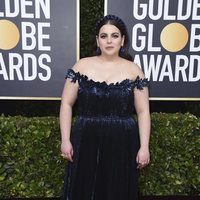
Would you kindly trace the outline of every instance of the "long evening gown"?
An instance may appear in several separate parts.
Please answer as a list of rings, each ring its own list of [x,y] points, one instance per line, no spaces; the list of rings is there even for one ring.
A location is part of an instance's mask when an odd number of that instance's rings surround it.
[[[74,150],[73,163],[68,162],[63,192],[61,198],[63,200],[138,200],[137,187],[138,172],[136,160],[136,156],[139,148],[139,135],[137,125],[133,118],[134,108],[134,89],[142,90],[148,83],[147,79],[140,79],[139,76],[134,80],[126,79],[120,82],[108,84],[105,82],[98,82],[88,78],[87,76],[69,69],[66,78],[71,79],[71,82],[78,82],[79,86],[77,102],[77,117],[75,123],[72,127],[71,136],[71,140]]]

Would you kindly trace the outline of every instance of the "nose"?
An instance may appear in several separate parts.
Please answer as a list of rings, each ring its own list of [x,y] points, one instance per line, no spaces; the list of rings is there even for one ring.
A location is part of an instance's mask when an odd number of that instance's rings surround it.
[[[108,36],[107,39],[107,43],[111,43],[112,41],[110,36]]]

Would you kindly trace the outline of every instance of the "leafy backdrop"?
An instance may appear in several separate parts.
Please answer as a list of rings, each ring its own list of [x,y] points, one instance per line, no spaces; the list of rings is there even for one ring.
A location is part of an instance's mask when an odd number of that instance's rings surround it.
[[[65,167],[67,163],[60,155],[60,133],[58,119],[57,117],[33,117],[31,118],[19,116],[11,117],[6,117],[2,115],[0,119],[0,198],[23,197],[59,197],[61,192]],[[186,195],[200,195],[200,189],[200,119],[188,113],[184,114],[174,114],[152,113],[152,132],[150,145],[151,153],[151,164],[146,169],[141,171],[140,180],[140,195],[173,195],[177,194]]]

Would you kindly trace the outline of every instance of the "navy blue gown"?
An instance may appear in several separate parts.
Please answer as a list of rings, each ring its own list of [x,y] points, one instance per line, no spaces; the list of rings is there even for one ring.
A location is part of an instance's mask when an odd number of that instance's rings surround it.
[[[134,108],[134,88],[141,90],[148,85],[147,79],[140,79],[139,76],[134,80],[126,79],[120,82],[108,84],[105,82],[98,82],[88,78],[87,76],[69,69],[66,78],[71,79],[71,82],[78,82],[79,85],[77,103],[77,117],[75,122],[72,127],[71,136],[71,140],[74,150],[73,163],[68,162],[67,169],[65,177],[64,186],[61,199],[64,200],[137,200],[137,190],[138,172],[136,160],[136,156],[139,148],[139,136],[137,124],[133,118]]]

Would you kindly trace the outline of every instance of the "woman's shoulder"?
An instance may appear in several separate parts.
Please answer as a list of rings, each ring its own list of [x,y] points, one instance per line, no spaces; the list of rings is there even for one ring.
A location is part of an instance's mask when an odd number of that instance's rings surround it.
[[[142,67],[131,61],[125,60],[122,62],[124,62],[123,66],[124,65],[127,72],[134,80],[138,75],[140,78],[144,78],[144,74],[141,68]]]
[[[96,57],[94,56],[90,57],[88,57],[82,58],[76,62],[74,66],[71,68],[76,72],[78,72],[82,74],[83,72],[83,75],[86,70],[87,72],[87,69],[91,66],[92,62],[94,64],[96,60]]]

